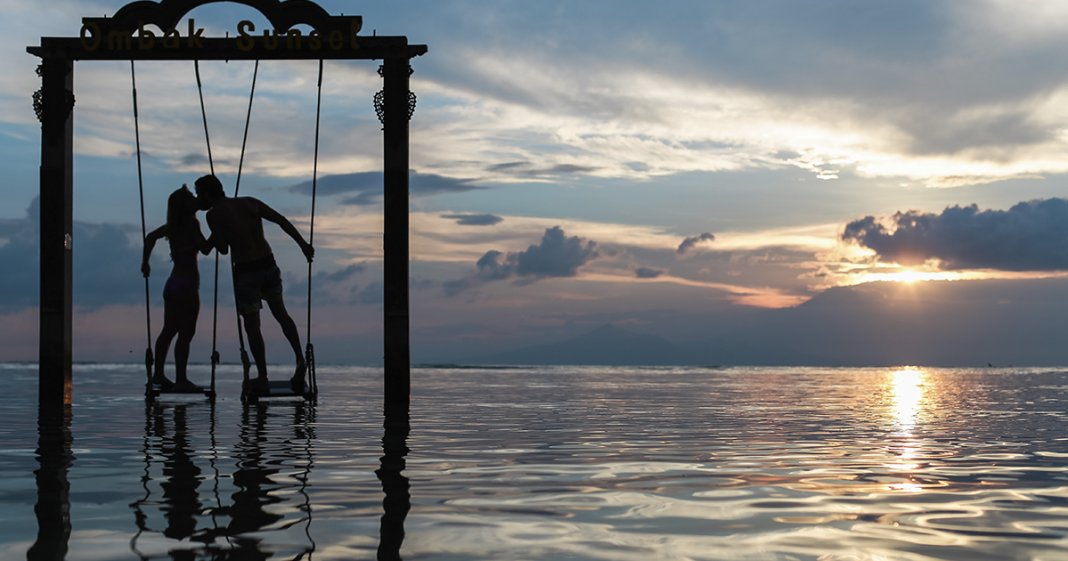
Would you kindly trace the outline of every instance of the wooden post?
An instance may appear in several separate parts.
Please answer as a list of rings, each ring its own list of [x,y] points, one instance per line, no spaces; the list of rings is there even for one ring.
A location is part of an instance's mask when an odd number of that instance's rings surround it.
[[[406,55],[386,58],[381,70],[384,82],[383,104],[384,156],[384,341],[385,363],[385,409],[387,426],[393,422],[407,423],[410,391],[409,290],[409,127],[409,59]]]
[[[73,152],[73,61],[66,58],[43,58],[40,70],[42,81],[41,95],[35,104],[42,124],[42,146],[40,176],[40,275],[39,404],[41,409],[56,410],[72,403],[72,262],[73,240],[72,224]]]

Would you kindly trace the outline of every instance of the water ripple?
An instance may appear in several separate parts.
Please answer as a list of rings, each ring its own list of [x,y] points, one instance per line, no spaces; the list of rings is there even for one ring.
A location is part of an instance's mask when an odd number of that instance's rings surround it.
[[[597,368],[415,369],[410,434],[382,433],[380,370],[323,366],[320,404],[278,401],[245,408],[236,398],[238,369],[223,367],[220,401],[214,406],[194,400],[145,406],[138,393],[136,365],[77,365],[75,403],[70,418],[48,428],[35,425],[35,375],[23,365],[0,365],[13,389],[0,398],[0,504],[0,558],[66,553],[72,559],[238,558],[350,559],[397,553],[405,559],[752,560],[1044,560],[1068,558],[1068,373],[1046,369],[773,369]]]

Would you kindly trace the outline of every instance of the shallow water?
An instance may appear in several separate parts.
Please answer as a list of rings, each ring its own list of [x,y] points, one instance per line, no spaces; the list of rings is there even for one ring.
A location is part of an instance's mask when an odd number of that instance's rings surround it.
[[[321,397],[317,405],[281,400],[245,408],[236,398],[238,370],[225,366],[216,405],[183,398],[147,408],[140,393],[141,367],[134,365],[75,365],[75,403],[69,423],[37,429],[35,370],[25,365],[0,365],[6,391],[0,399],[0,558],[135,559],[397,559],[402,559],[743,560],[1045,560],[1068,559],[1068,370],[1036,370],[735,368],[725,369],[564,367],[517,369],[415,369],[410,435],[382,433],[380,369],[320,366]]]

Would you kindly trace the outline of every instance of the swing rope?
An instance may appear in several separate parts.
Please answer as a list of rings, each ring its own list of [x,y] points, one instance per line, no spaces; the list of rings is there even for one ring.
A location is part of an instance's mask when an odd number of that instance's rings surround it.
[[[309,239],[309,245],[314,246],[314,232],[317,185],[317,173],[320,135],[321,105],[324,61],[320,59],[319,63],[317,89],[317,100],[315,124],[315,133],[313,163],[312,194]],[[317,395],[317,381],[315,371],[314,346],[312,342],[312,295],[313,265],[309,259],[307,278],[307,306],[306,345],[305,362],[312,395]]]
[[[220,355],[217,349],[218,315],[219,262],[220,256],[217,250],[215,256],[213,314],[211,368],[211,388],[214,393],[216,377],[216,368],[220,361]],[[252,82],[237,175],[235,191],[235,198],[239,192],[245,154],[258,73],[259,60],[256,60]],[[210,137],[198,60],[194,60],[194,66],[208,152],[209,166],[214,176],[214,168]],[[235,309],[244,382],[248,381],[251,364],[245,345],[242,322],[240,312]]]
[[[145,214],[143,179],[141,152],[139,134],[139,117],[136,82],[135,63],[131,59],[132,100],[133,104],[138,184],[140,203],[140,214],[143,243],[147,243],[147,232]],[[146,386],[151,384],[154,360],[151,342],[151,320],[149,276],[144,275],[145,297],[146,329],[146,349],[145,354],[146,376]]]
[[[243,170],[243,165],[251,119],[251,114],[258,75],[259,60],[255,60],[254,71],[248,105],[237,174],[235,184],[235,198],[239,195]],[[235,307],[239,340],[240,354],[243,370],[243,381],[248,381],[251,364],[245,345],[242,321],[240,314]],[[218,266],[216,266],[216,280],[215,289],[217,294],[218,286]],[[231,273],[232,279],[234,273],[231,259]],[[218,252],[215,256],[218,260]]]
[[[202,88],[202,84],[198,59],[194,59],[194,66],[202,115],[203,125],[206,139],[209,164],[211,174],[214,175],[215,173],[211,148],[210,135],[208,125]]]
[[[309,245],[314,245],[314,225],[317,189],[318,156],[320,139],[321,105],[324,61],[320,59],[318,71],[312,189],[312,201],[310,222]],[[314,346],[311,341],[312,301],[312,282],[313,272],[312,263],[308,262],[308,288],[305,362],[311,396],[317,395],[317,381],[315,369]],[[237,173],[234,198],[239,194],[255,92],[258,74],[259,59],[255,64]],[[219,362],[219,354],[217,350],[218,280],[219,270],[219,254],[216,250],[215,259],[212,352],[211,388],[214,392],[216,373],[216,366]],[[198,60],[194,60],[195,71],[207,146],[209,165],[214,175],[214,168],[210,137]],[[240,313],[237,311],[237,324],[244,381],[248,382],[251,365],[246,349]]]

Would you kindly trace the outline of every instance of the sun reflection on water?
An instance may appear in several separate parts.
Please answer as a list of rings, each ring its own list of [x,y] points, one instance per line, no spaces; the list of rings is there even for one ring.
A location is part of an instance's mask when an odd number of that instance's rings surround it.
[[[891,407],[894,422],[896,442],[895,450],[896,460],[886,465],[889,469],[900,472],[913,472],[922,466],[915,461],[919,453],[919,442],[915,439],[914,434],[918,419],[924,407],[926,387],[926,372],[914,367],[907,367],[892,372],[889,376],[890,392],[892,400]],[[888,484],[890,491],[919,492],[923,490],[922,486],[909,481]]]
[[[917,422],[917,418],[922,410],[925,392],[926,373],[919,369],[912,367],[907,367],[891,373],[891,391],[893,412],[898,435],[911,436]]]

